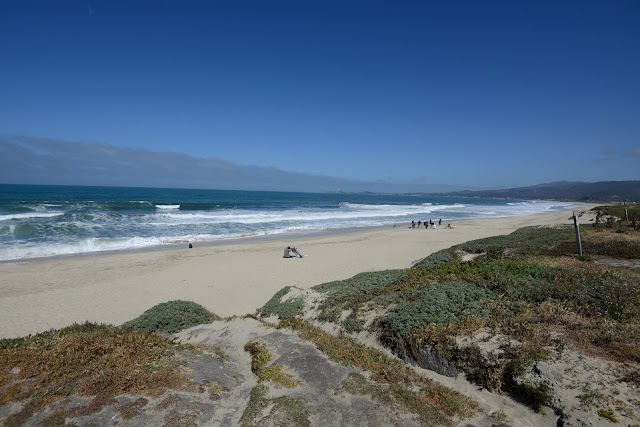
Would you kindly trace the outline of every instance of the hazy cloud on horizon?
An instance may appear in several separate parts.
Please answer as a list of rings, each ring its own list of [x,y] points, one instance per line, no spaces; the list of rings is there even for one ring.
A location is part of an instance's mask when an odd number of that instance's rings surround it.
[[[362,182],[339,178],[284,171],[277,168],[236,164],[219,158],[200,158],[180,153],[116,147],[106,144],[67,141],[45,138],[22,136],[0,136],[0,182],[12,184],[50,184],[73,185],[124,186],[219,189],[322,192],[339,189],[346,191],[415,192],[455,191],[461,188],[411,183]]]

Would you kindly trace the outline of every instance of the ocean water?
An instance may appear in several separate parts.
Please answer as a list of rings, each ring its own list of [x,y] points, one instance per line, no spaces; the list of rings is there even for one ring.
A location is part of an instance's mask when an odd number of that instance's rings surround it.
[[[568,209],[574,205],[560,202],[428,196],[360,194],[306,193],[179,189],[18,185],[0,185],[0,261],[141,248],[290,233],[377,226],[388,226],[428,220],[448,222],[464,219],[517,216]]]

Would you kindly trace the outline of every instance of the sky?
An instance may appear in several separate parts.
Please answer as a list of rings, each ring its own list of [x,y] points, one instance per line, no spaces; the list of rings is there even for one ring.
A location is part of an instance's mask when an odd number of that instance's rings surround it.
[[[42,183],[298,190],[302,191],[391,189],[396,191],[505,188],[560,181],[640,180],[640,2],[634,0],[520,1],[505,0],[397,1],[216,1],[23,0],[0,2],[0,183]]]

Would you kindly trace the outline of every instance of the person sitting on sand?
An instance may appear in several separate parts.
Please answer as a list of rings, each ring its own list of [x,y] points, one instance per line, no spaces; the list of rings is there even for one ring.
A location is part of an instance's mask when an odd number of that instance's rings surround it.
[[[444,228],[452,229],[453,227],[452,228],[451,224],[449,224]]]
[[[303,255],[298,251],[296,247],[287,246],[287,247],[284,251],[283,259],[284,258],[291,258],[296,257],[303,258]],[[291,253],[295,254],[296,255],[291,255]]]

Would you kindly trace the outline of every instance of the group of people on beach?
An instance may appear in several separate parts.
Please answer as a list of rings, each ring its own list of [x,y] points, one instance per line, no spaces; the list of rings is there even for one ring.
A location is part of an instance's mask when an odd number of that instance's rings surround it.
[[[417,228],[420,228],[422,223],[424,226],[426,230],[430,227],[434,229],[436,228],[436,225],[430,218],[427,222],[426,220],[423,222],[419,220],[417,223]],[[411,223],[411,228],[416,228],[416,223],[413,219]],[[440,226],[442,222],[441,218],[438,222],[438,226]]]
[[[427,230],[430,226],[432,229],[436,229],[436,225],[430,218],[427,222],[426,220],[423,222],[419,220],[416,224],[416,223],[413,219],[411,223],[411,228],[416,228],[416,225],[419,229],[422,223]],[[441,226],[442,223],[442,219],[439,219],[437,226]],[[444,228],[449,228],[449,229],[453,228],[450,223]]]

